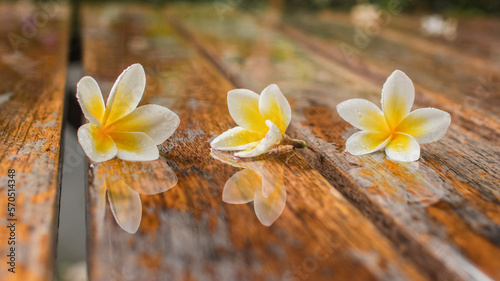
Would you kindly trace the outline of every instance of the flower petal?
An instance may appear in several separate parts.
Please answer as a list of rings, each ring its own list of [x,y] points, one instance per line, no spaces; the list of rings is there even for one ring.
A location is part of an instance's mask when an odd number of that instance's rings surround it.
[[[265,133],[268,129],[265,124],[265,119],[263,119],[259,111],[259,95],[252,91],[245,89],[236,89],[228,92],[227,100],[228,104],[228,108],[231,116],[236,123],[240,126],[248,130],[252,131]]]
[[[259,99],[259,108],[261,116],[266,120],[271,120],[280,130],[283,136],[290,122],[291,118],[291,109],[289,104],[285,97],[282,93],[279,88],[276,84],[272,84],[265,88],[262,92]]]
[[[97,83],[93,78],[89,76],[85,76],[78,82],[77,87],[77,92],[76,96],[82,110],[86,119],[90,121],[90,123],[97,126],[101,124],[100,122],[103,116],[105,111],[105,107],[101,91]]]
[[[266,125],[270,128],[266,135],[264,139],[254,148],[252,150],[235,153],[235,156],[240,157],[254,157],[262,154],[267,152],[275,146],[279,144],[282,139],[282,135],[280,130],[274,123],[269,120],[266,120]]]
[[[118,150],[117,157],[123,160],[132,161],[148,161],[155,160],[159,158],[159,153],[158,149],[156,145],[150,137],[144,133],[140,132],[110,132],[109,134],[115,143]]]
[[[117,155],[117,147],[111,137],[89,123],[88,123],[81,126],[78,130],[77,134],[78,136],[78,140],[82,147],[85,153],[91,160],[95,162],[99,162],[106,161],[111,159]]]
[[[385,149],[386,154],[389,159],[394,161],[409,162],[418,160],[420,156],[420,147],[418,143],[414,138],[409,135],[401,133],[397,133],[387,145]]]
[[[220,151],[216,149],[211,149],[211,156],[215,159],[227,164],[228,164],[234,167],[243,168],[247,168],[245,165],[237,163],[236,160],[236,159],[231,153],[225,152]]]
[[[353,126],[359,129],[377,132],[385,132],[390,131],[386,121],[383,113],[376,105],[369,101],[364,99],[351,99],[343,102],[337,105],[337,110],[339,114],[342,118],[348,122]]]
[[[151,104],[148,105],[140,106],[126,116],[107,126],[108,130],[115,132],[142,132],[148,135],[153,141],[157,145],[161,144],[172,135],[179,125],[180,121],[179,117],[174,112],[167,108],[159,105]]]
[[[259,133],[247,130],[241,127],[235,127],[223,133],[217,137],[211,142],[211,146],[216,149],[229,151],[234,150],[245,150],[254,148],[265,136],[263,133]]]
[[[280,216],[284,210],[286,203],[286,189],[283,182],[283,177],[280,177],[280,180],[276,184],[276,186],[270,195],[264,197],[263,191],[260,187],[255,190],[254,201],[254,207],[256,215],[259,220],[263,225],[268,226],[272,225]]]
[[[146,83],[146,76],[143,67],[139,64],[133,64],[123,71],[116,81],[111,91],[106,104],[106,110],[102,122],[103,125],[110,124],[132,112],[138,105],[143,95]]]
[[[408,76],[400,70],[395,70],[388,78],[383,87],[382,92],[382,109],[385,115],[387,122],[391,128],[395,128],[398,124],[410,111],[414,101],[415,93],[414,85]]]
[[[346,144],[346,151],[354,155],[361,155],[371,153],[378,150],[382,148],[389,142],[390,138],[389,133],[379,132],[362,131],[353,134],[347,139]]]
[[[418,143],[422,144],[436,141],[443,137],[447,130],[451,122],[451,118],[450,114],[444,111],[432,108],[421,108],[423,109],[418,109],[410,113],[398,126],[396,131],[408,134],[415,138]]]
[[[142,205],[140,195],[119,178],[112,180],[108,178],[107,194],[111,210],[116,221],[122,229],[131,234],[137,233],[142,217]]]
[[[223,190],[223,194],[222,197],[224,202],[232,204],[243,204],[252,201],[255,193],[255,189],[261,189],[261,184],[262,178],[256,173],[250,169],[245,169],[245,170],[237,172],[232,177],[227,180]]]

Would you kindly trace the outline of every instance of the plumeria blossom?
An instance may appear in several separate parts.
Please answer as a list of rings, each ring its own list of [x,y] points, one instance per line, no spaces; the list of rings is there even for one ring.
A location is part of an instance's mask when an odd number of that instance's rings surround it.
[[[233,154],[238,157],[255,157],[267,152],[281,143],[293,144],[296,147],[305,147],[304,141],[293,140],[284,135],[291,119],[291,109],[289,104],[277,85],[273,84],[264,89],[260,95],[250,90],[244,89],[236,89],[228,92],[227,101],[230,115],[238,126],[227,131],[216,138],[210,143],[212,147],[219,150],[232,151],[241,151]]]
[[[450,41],[456,39],[456,33],[458,25],[458,21],[453,18],[449,18],[445,20],[442,15],[436,14],[437,15],[424,16],[421,20],[421,30],[424,35],[428,36],[432,36],[436,37],[441,36]]]
[[[87,76],[82,78],[77,85],[77,98],[85,117],[90,122],[81,126],[78,131],[78,140],[86,154],[93,162],[100,162],[110,160],[116,156],[121,159],[131,161],[145,161],[154,160],[159,157],[158,145],[163,143],[178,127],[180,120],[176,114],[167,108],[154,104],[137,107],[145,91],[146,77],[143,67],[139,64],[134,64],[123,71],[116,81],[105,104],[98,83],[91,77]]]
[[[363,155],[385,148],[385,153],[390,160],[406,162],[415,161],[420,157],[420,144],[430,143],[439,140],[446,133],[451,121],[450,114],[441,110],[430,108],[423,108],[410,112],[415,96],[415,91],[412,81],[401,70],[396,70],[389,76],[382,89],[382,111],[374,104],[367,100],[361,99],[351,99],[340,103],[337,107],[337,111],[342,118],[361,131],[350,136],[346,142],[346,151],[354,155]]]
[[[369,26],[369,25],[377,23],[380,19],[382,13],[380,9],[376,5],[368,4],[358,4],[353,7],[350,12],[352,21],[356,26],[361,27]]]

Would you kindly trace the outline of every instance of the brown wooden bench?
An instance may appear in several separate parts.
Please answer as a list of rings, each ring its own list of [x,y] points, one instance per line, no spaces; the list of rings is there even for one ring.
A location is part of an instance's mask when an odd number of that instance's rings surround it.
[[[329,123],[348,125],[336,116],[334,105],[351,96],[364,97],[378,103],[380,87],[371,88],[365,80],[376,81],[378,86],[384,82],[373,75],[382,72],[384,78],[389,72],[384,72],[383,63],[366,65],[370,72],[361,77],[356,73],[359,68],[349,69],[350,64],[346,64],[343,60],[336,60],[324,53],[318,52],[321,56],[330,58],[335,67],[344,66],[328,77],[328,82],[323,82],[324,90],[319,90],[316,99],[313,90],[307,91],[307,96],[296,103],[296,110],[303,113],[304,119],[297,122],[297,133],[318,146],[310,146],[313,151],[308,158],[335,185],[340,185],[343,192],[382,225],[381,229],[396,240],[411,236],[418,241],[417,247],[426,247],[426,243],[435,243],[434,241],[422,240],[422,235],[427,237],[433,233],[433,229],[446,227],[442,224],[450,223],[449,229],[441,245],[439,261],[446,260],[445,268],[451,266],[456,274],[477,274],[475,267],[464,266],[463,262],[469,262],[458,253],[467,253],[474,236],[482,243],[486,242],[490,253],[497,247],[498,229],[497,220],[498,179],[490,173],[485,177],[478,177],[479,170],[495,169],[494,163],[498,163],[498,152],[494,137],[481,138],[483,128],[496,128],[497,123],[482,116],[474,116],[475,112],[468,111],[460,104],[455,104],[451,101],[445,101],[431,90],[424,89],[415,77],[417,89],[417,102],[425,106],[460,108],[454,111],[452,126],[448,133],[448,138],[439,143],[427,146],[418,170],[400,165],[387,167],[387,161],[379,162],[372,158],[345,160],[345,154],[339,154],[343,149],[345,127],[328,126]],[[430,272],[437,262],[423,253],[409,251],[409,256]],[[498,274],[498,266],[490,263],[492,257],[483,259],[471,253],[467,258],[483,264],[485,272],[489,267],[491,275]],[[408,205],[404,197],[412,195],[408,200],[419,202],[418,197],[431,195],[430,201],[421,206]],[[301,39],[291,36],[298,43],[311,42],[314,38],[314,33],[305,33],[306,38]],[[227,40],[227,34],[224,41],[234,53],[235,45],[243,45],[236,40]],[[445,245],[450,240],[450,251],[462,243],[462,250],[453,254],[445,250]],[[407,214],[401,214],[394,200],[402,200],[404,208],[408,209]],[[401,62],[393,67],[404,66],[408,68],[420,69],[420,65]],[[476,225],[467,218],[477,218],[483,216],[485,224]],[[326,26],[312,30],[327,32],[335,30],[334,26]],[[413,246],[411,241],[402,240],[406,252]],[[390,57],[383,45],[373,49]],[[459,222],[474,234],[469,234],[461,228],[454,230]],[[315,58],[311,54],[308,65],[319,64],[322,58],[310,63]],[[463,123],[478,120],[481,124],[476,124],[471,128]],[[241,77],[252,77],[251,73],[239,70]],[[340,146],[335,150],[327,148],[330,142]],[[436,266],[437,274],[445,274],[445,269]],[[366,88],[359,90],[352,87],[361,84],[366,84]],[[403,228],[393,229],[387,226],[393,223]],[[324,63],[315,73],[319,73],[327,67]],[[221,53],[225,50],[219,45],[215,50]],[[414,53],[413,57],[421,57],[425,54]],[[301,49],[296,54],[289,57],[295,58],[299,56]],[[354,79],[338,79],[354,75]],[[299,107],[308,101],[311,106]],[[336,37],[327,37],[331,41],[335,43]],[[296,67],[290,66],[289,69],[299,69],[299,62]],[[495,118],[496,114],[492,112],[488,117]],[[346,182],[342,182],[343,175],[347,175]],[[461,275],[466,279],[470,279],[471,275]],[[471,150],[473,147],[477,152],[476,157]],[[325,160],[329,161],[332,165],[325,165]],[[274,82],[280,78],[270,77]],[[458,76],[455,83],[462,82]],[[195,34],[197,29],[193,25],[192,29]],[[439,80],[440,76],[435,75],[435,81]],[[363,167],[352,168],[352,164]],[[324,92],[328,92],[328,97],[324,97]],[[488,204],[496,210],[492,212]],[[280,73],[272,70],[268,73]],[[314,85],[322,84],[319,80]],[[469,69],[463,67],[465,73]],[[381,203],[381,195],[385,202]],[[429,244],[430,250],[435,248]],[[396,52],[391,55],[396,58]],[[430,253],[435,256],[435,250]],[[316,22],[311,18],[310,23]],[[369,202],[375,203],[372,207]],[[387,219],[387,213],[391,218]]]
[[[56,2],[48,6],[44,3],[34,4],[18,3],[0,3],[0,97],[0,196],[1,212],[0,251],[1,255],[0,280],[40,281],[54,279],[56,249],[59,220],[59,202],[61,185],[62,151],[62,134],[65,98],[65,84],[69,38],[70,10],[68,6]]]
[[[157,196],[142,196],[143,220],[137,234],[132,237],[116,226],[111,215],[106,216],[113,243],[96,235],[99,220],[91,220],[92,254],[89,260],[90,276],[105,281],[111,273],[101,265],[114,261],[116,276],[133,276],[140,279],[153,279],[163,275],[181,279],[280,279],[287,280],[402,279],[477,280],[500,277],[499,264],[494,258],[499,252],[499,219],[497,166],[498,160],[498,115],[492,101],[481,101],[487,109],[480,111],[466,107],[461,102],[473,92],[458,91],[475,79],[474,75],[486,75],[491,69],[481,69],[487,62],[474,57],[471,61],[479,61],[473,69],[465,68],[469,61],[457,59],[437,62],[438,53],[414,48],[403,38],[377,37],[373,48],[368,46],[352,64],[339,57],[336,43],[348,39],[349,29],[341,39],[334,32],[339,30],[338,24],[351,28],[345,18],[310,15],[285,15],[284,25],[272,21],[277,17],[268,11],[244,12],[229,8],[221,17],[211,5],[174,5],[162,11],[122,7],[112,28],[101,27],[103,7],[90,7],[83,12],[85,37],[86,68],[89,74],[112,73],[109,82],[128,64],[140,61],[148,70],[149,100],[169,105],[184,120],[162,156],[179,178],[179,183],[169,191]],[[271,83],[277,83],[292,102],[293,116],[290,135],[307,140],[308,148],[294,153],[283,165],[287,199],[283,214],[270,228],[264,227],[253,213],[252,207],[224,204],[221,199],[225,186],[235,171],[230,161],[215,161],[220,156],[210,157],[209,140],[232,126],[225,103],[226,91],[232,88],[250,88],[258,91]],[[384,159],[383,155],[355,157],[343,152],[344,141],[352,129],[336,115],[335,105],[353,96],[378,101],[382,82],[395,67],[408,69],[413,75],[417,90],[417,105],[440,107],[452,111],[453,123],[446,137],[438,143],[425,146],[419,163],[397,164]],[[411,58],[429,58],[431,65],[402,60],[395,51],[388,51],[385,46],[409,52]],[[335,253],[324,260],[315,256],[316,249],[327,249],[335,245]],[[126,242],[141,250],[130,255],[122,248]],[[454,73],[444,73],[438,68],[454,68]],[[423,44],[433,45],[421,38],[414,38]],[[370,232],[358,229],[361,225],[370,228]],[[128,26],[141,26],[131,33]],[[442,92],[441,85],[454,86]],[[442,50],[448,51],[449,46],[437,45]],[[119,53],[119,60],[109,58]],[[397,61],[388,66],[386,60]],[[365,216],[358,216],[357,207]],[[435,76],[427,71],[437,70]],[[341,200],[343,208],[336,208]],[[460,79],[461,74],[471,79]],[[134,50],[139,45],[145,49]]]
[[[344,52],[345,43],[353,46],[356,30],[346,13],[329,11],[285,13],[255,5],[244,11],[228,3],[222,11],[217,4],[173,4],[162,7],[124,4],[84,4],[79,10],[84,72],[97,80],[104,95],[108,94],[117,76],[130,64],[141,63],[148,77],[142,104],[157,104],[168,107],[180,116],[180,128],[160,147],[160,159],[149,162],[129,162],[117,159],[101,163],[88,163],[87,206],[87,263],[89,280],[500,280],[500,146],[500,125],[498,83],[500,69],[493,63],[498,37],[489,25],[497,19],[464,22],[455,41],[426,38],[417,30],[420,18],[395,14],[368,43],[350,56]],[[0,162],[2,180],[8,180],[8,169],[15,168],[19,186],[16,200],[29,203],[35,212],[17,211],[29,232],[18,232],[19,242],[29,248],[19,248],[19,275],[0,272],[0,279],[15,277],[19,280],[50,280],[53,276],[54,250],[57,231],[59,156],[67,43],[68,11],[64,9],[47,28],[63,35],[44,57],[35,52],[38,42],[23,48],[32,61],[43,60],[43,72],[54,73],[49,81],[39,74],[29,79],[14,73],[5,61],[0,70],[11,75],[0,88],[14,92],[0,106],[0,130],[9,136],[0,140],[6,148]],[[415,107],[436,107],[452,113],[452,123],[447,133],[439,142],[423,145],[420,160],[410,163],[388,161],[382,152],[356,157],[344,151],[346,139],[356,130],[338,116],[336,105],[354,96],[379,103],[382,84],[395,68],[403,69],[414,80],[416,91]],[[228,89],[247,88],[259,92],[271,83],[277,83],[291,104],[293,116],[288,135],[307,141],[307,148],[296,150],[286,147],[266,158],[236,159],[229,153],[210,149],[210,141],[235,125],[229,114],[226,101]],[[472,51],[465,42],[478,38],[462,29],[479,32],[483,38]],[[259,193],[259,187],[271,183],[277,187],[268,198]],[[43,172],[32,167],[47,156]],[[477,95],[478,87],[488,90],[489,96]],[[46,96],[30,95],[30,90],[39,90]],[[13,31],[0,25],[0,35]],[[0,4],[0,11],[9,11],[13,7]],[[29,186],[36,186],[35,191],[22,191]],[[49,140],[36,146],[38,139]],[[9,250],[2,245],[2,256]]]

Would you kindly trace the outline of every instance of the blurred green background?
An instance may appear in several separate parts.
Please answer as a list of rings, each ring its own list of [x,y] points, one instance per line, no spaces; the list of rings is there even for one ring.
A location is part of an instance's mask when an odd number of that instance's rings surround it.
[[[396,3],[401,3],[404,8],[403,12],[412,13],[440,13],[451,16],[462,17],[484,15],[490,14],[495,15],[500,15],[500,0],[457,0],[453,1],[449,0],[382,0],[374,1],[352,0],[279,0],[278,2],[282,2],[287,9],[319,9],[329,7],[345,10],[348,10],[356,4],[374,4],[384,8]],[[157,4],[162,4],[170,2],[188,2],[223,3],[242,6],[253,6],[270,2],[263,0],[255,0],[251,1],[239,0],[144,0],[140,1],[128,0],[122,0],[121,2],[145,2]],[[94,0],[91,2],[104,2],[101,0]],[[78,2],[83,0],[72,0]]]
[[[459,17],[466,17],[486,15],[500,15],[500,0],[399,0],[380,0],[376,1],[360,0],[251,0],[253,1],[245,0],[122,0],[118,1],[88,0],[53,0],[58,2],[69,1],[76,3],[83,2],[141,2],[161,5],[170,2],[196,2],[205,3],[238,5],[244,7],[260,5],[264,5],[269,2],[282,2],[287,9],[301,9],[314,10],[329,7],[344,10],[350,10],[354,5],[361,4],[375,4],[382,8],[385,8],[396,3],[400,3],[403,8],[403,12],[420,14],[439,13],[450,16]],[[34,0],[41,2],[46,2],[49,0]],[[17,0],[9,0],[13,2]]]

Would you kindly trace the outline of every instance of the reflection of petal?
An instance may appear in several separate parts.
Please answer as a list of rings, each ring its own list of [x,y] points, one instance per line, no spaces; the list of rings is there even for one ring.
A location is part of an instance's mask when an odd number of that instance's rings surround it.
[[[246,170],[235,173],[225,184],[222,197],[224,202],[232,204],[243,204],[253,200],[255,212],[260,222],[266,226],[270,226],[281,215],[284,210],[286,202],[286,189],[284,183],[284,166],[292,154],[281,154],[276,157],[254,161],[246,159],[239,159],[235,160],[230,153],[212,150],[211,154],[213,158],[236,167],[243,168]]]
[[[262,191],[264,198],[268,198],[278,186],[283,184],[283,165],[274,165],[266,161],[261,165],[262,173],[261,171],[262,181]]]
[[[160,159],[155,161],[143,162],[130,162],[119,159],[114,159],[104,163],[100,163],[96,165],[97,172],[96,174],[97,180],[92,186],[101,186],[92,191],[91,197],[95,199],[97,221],[103,221],[105,210],[105,202],[106,192],[111,210],[115,219],[122,229],[132,234],[136,232],[139,228],[142,216],[142,204],[139,194],[152,195],[166,191],[176,185],[178,181],[177,177],[174,172],[167,163]]]
[[[131,180],[130,185],[134,190],[141,194],[148,195],[155,195],[166,191],[177,185],[178,179],[172,168],[167,163],[160,159],[149,162],[136,162],[128,164],[129,168],[134,171],[134,175]],[[135,167],[136,165],[141,167]]]
[[[96,185],[94,185],[97,198],[96,199],[96,219],[97,221],[101,221],[103,220],[105,215],[106,201],[106,193],[107,187],[105,182],[104,180],[99,190]]]
[[[96,172],[92,184],[89,184],[89,188],[88,199],[90,205],[94,206],[95,213],[91,215],[96,218],[97,226],[97,232],[100,232],[102,228],[102,222],[104,221],[106,205],[106,193],[107,187],[106,182],[104,179],[104,175],[106,172],[104,166],[100,163],[96,163],[95,168]]]
[[[408,193],[412,197],[408,200],[413,203],[418,203],[425,207],[429,206],[441,200],[444,195],[443,191],[442,186],[434,187],[431,188],[427,186],[414,186],[408,185],[406,189]]]
[[[279,180],[273,192],[266,198],[260,188],[255,190],[254,202],[254,206],[255,212],[259,220],[263,225],[268,226],[272,225],[276,219],[278,219],[284,210],[286,203],[286,191],[285,187],[283,183],[283,177],[279,177]]]
[[[262,178],[256,173],[250,169],[245,169],[245,170],[235,173],[225,184],[222,197],[224,202],[232,204],[243,204],[249,202],[253,200],[256,189],[261,189],[261,182]]]
[[[140,195],[126,184],[122,180],[118,179],[108,186],[107,193],[113,215],[120,227],[129,233],[132,234],[136,233],[140,224],[142,216],[142,207]]]
[[[232,165],[230,166],[237,167],[245,168],[247,167],[243,165],[236,162],[235,159],[231,153],[226,152],[215,149],[211,149],[211,156],[215,159],[227,164]]]
[[[134,162],[124,161],[120,159],[113,159],[113,160],[106,162],[104,166],[106,167],[108,180],[112,186],[114,180],[121,180],[137,192],[144,195],[153,195],[165,192],[177,184],[178,179],[174,172],[164,160],[160,159],[144,162]],[[120,171],[121,175],[120,177],[115,176],[116,171]]]

